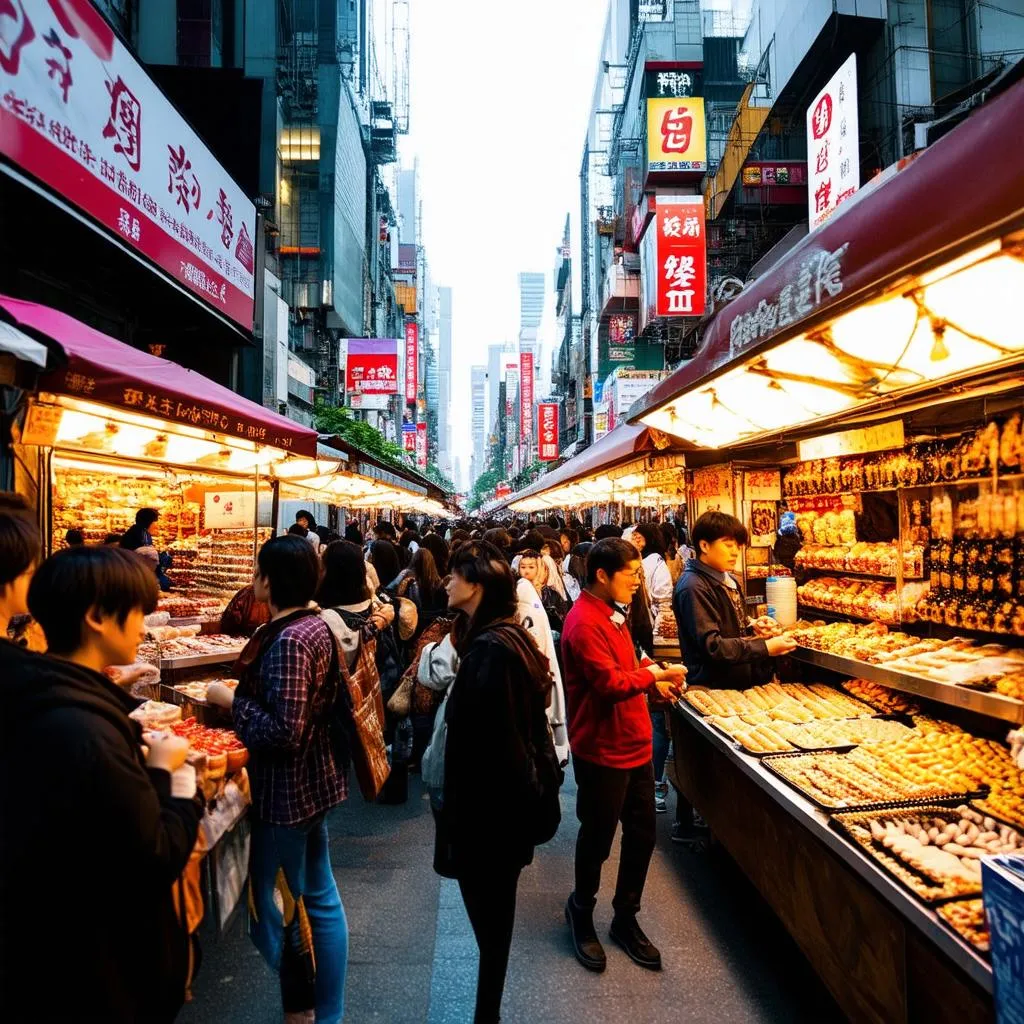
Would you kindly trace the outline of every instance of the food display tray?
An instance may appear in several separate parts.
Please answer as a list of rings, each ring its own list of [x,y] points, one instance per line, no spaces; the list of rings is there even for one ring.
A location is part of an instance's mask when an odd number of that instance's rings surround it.
[[[990,950],[977,944],[969,935],[954,926],[944,915],[943,910],[949,908],[960,902],[967,903],[978,899],[981,897],[976,896],[947,901],[936,908],[936,915],[941,924],[962,941],[966,943],[980,956],[990,960]]]
[[[875,840],[864,841],[852,832],[851,826],[876,818],[882,813],[893,820],[925,814],[951,821],[959,816],[954,808],[929,801],[915,806],[902,806],[835,814],[831,817],[830,826],[855,845],[886,870],[889,875],[923,901],[934,906],[956,901],[980,897],[983,890],[980,877],[975,886],[953,891],[947,887],[944,891],[929,893],[928,889],[939,890],[939,886],[922,874],[892,855]]]
[[[988,791],[976,790],[964,793],[942,793],[927,797],[898,799],[894,800],[847,804],[841,806],[825,804],[801,788],[775,766],[782,760],[809,755],[810,751],[801,751],[792,753],[771,754],[762,759],[762,764],[775,776],[810,802],[814,806],[830,815],[848,812],[863,812],[918,808],[932,804],[945,802],[968,803],[973,799],[979,799],[986,795]]]
[[[1024,834],[1024,823],[1020,822],[1015,822],[1009,818],[993,812],[990,808],[977,805],[983,800],[987,798],[990,794],[986,793],[980,796],[973,797],[969,802],[972,809],[985,816],[990,817],[1001,824],[1014,829]]]
[[[731,743],[735,747],[748,756],[760,759],[769,756],[776,756],[787,752],[774,751],[760,752],[749,749],[733,736],[713,721],[711,716],[705,716],[705,723]],[[699,712],[699,709],[694,708],[694,710]]]
[[[172,658],[161,658],[158,667],[162,670],[168,671],[193,668],[236,661],[241,651],[234,651],[226,650],[221,652],[199,655],[191,655]]]
[[[190,697],[168,684],[161,684],[159,699],[167,703],[174,704],[182,707],[182,718],[194,718],[202,725],[223,727],[230,722],[230,713],[218,706]]]

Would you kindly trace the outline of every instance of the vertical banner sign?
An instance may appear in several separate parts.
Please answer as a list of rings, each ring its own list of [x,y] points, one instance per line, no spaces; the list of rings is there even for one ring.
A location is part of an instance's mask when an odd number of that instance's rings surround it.
[[[427,423],[425,422],[416,423],[416,439],[415,443],[416,461],[417,469],[426,470],[428,462]]]
[[[658,317],[702,316],[706,308],[706,286],[707,278],[704,200],[702,196],[680,195],[676,196],[658,195],[655,226],[657,233],[658,273],[657,296],[657,313]]]
[[[417,432],[415,423],[403,423],[402,427],[403,443],[404,450],[409,453],[415,455]]]
[[[648,175],[681,175],[703,175],[707,170],[707,151],[704,98],[658,98],[647,99]]]
[[[88,0],[0,0],[0,154],[45,184],[209,306],[249,331],[253,322],[256,208]]]
[[[559,407],[557,403],[539,403],[538,408],[539,442],[539,451],[538,456],[540,461],[556,461],[559,456]]]
[[[521,439],[528,444],[532,441],[532,421],[534,397],[534,356],[532,352],[523,352],[520,357],[520,415]]]
[[[811,231],[823,224],[839,205],[855,193],[860,184],[859,129],[856,54],[851,55],[807,109],[808,193],[809,223]]]
[[[415,403],[417,397],[418,383],[418,323],[414,321],[408,321],[405,326],[405,399],[407,404]]]

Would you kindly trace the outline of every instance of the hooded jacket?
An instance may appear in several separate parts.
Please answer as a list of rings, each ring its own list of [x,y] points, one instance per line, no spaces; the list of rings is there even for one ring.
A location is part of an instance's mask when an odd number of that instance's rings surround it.
[[[688,671],[687,683],[692,686],[744,689],[766,682],[771,677],[772,667],[765,640],[754,637],[746,624],[742,591],[730,588],[707,566],[698,559],[689,559],[673,593],[673,610],[676,616],[682,656]]]
[[[146,769],[141,751],[141,729],[127,714],[136,703],[97,672],[0,641],[0,1003],[8,1020],[127,1024],[172,1022],[184,999],[188,961],[188,939],[175,914],[171,885],[186,866],[195,844],[202,808],[201,800],[172,798],[170,773]]]

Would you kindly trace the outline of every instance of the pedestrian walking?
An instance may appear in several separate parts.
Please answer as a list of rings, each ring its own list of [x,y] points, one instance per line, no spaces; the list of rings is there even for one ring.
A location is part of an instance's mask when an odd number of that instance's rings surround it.
[[[569,736],[578,791],[577,814],[580,824],[575,853],[575,888],[565,907],[575,955],[583,966],[598,973],[606,968],[606,958],[593,921],[603,864],[609,856],[617,825],[622,824],[621,854],[609,936],[638,964],[653,971],[661,968],[661,954],[636,922],[655,839],[654,773],[652,761],[652,726],[646,697],[649,693],[674,702],[685,688],[686,669],[681,665],[659,666],[647,659],[638,660],[624,615],[639,587],[643,573],[639,552],[629,542],[610,538],[595,543],[587,559],[587,588],[568,615],[561,640],[569,711]]]
[[[343,1017],[348,951],[348,925],[331,867],[326,813],[347,797],[347,779],[335,761],[328,729],[339,688],[337,656],[331,631],[311,603],[320,582],[321,560],[303,538],[287,536],[268,541],[260,550],[254,584],[255,596],[269,604],[272,619],[257,632],[239,657],[237,690],[214,683],[209,690],[208,701],[230,709],[234,728],[250,752],[249,771],[253,798],[250,876],[251,915],[250,932],[257,947],[273,970],[281,972],[285,1015],[315,1010],[317,1024],[339,1024]],[[315,970],[315,991],[302,993],[309,1005],[292,1003],[285,951],[285,929],[310,936]],[[285,916],[275,900],[275,888],[280,894]]]
[[[185,763],[188,741],[170,734],[146,735],[128,715],[137,703],[102,674],[107,666],[132,664],[144,632],[144,616],[156,607],[158,590],[154,575],[138,556],[119,547],[70,547],[42,563],[28,587],[27,606],[45,634],[49,654],[42,655],[0,640],[0,919],[5,937],[0,952],[0,1005],[9,1021],[170,1024],[184,1002],[194,962],[188,932],[177,916],[171,887],[190,861],[203,811],[194,769]],[[5,512],[0,517],[0,573],[34,565],[40,540]],[[28,569],[1,583],[2,615],[16,609]],[[69,836],[77,840],[69,856]]]
[[[535,843],[549,839],[557,826],[557,792],[560,775],[545,712],[553,684],[547,662],[525,630],[516,621],[515,580],[501,552],[486,542],[469,542],[453,557],[448,605],[464,617],[464,626],[457,631],[458,671],[447,700],[443,789],[436,821],[435,869],[440,875],[457,879],[480,952],[474,1024],[498,1022],[513,931],[518,881],[522,869],[533,861]]]

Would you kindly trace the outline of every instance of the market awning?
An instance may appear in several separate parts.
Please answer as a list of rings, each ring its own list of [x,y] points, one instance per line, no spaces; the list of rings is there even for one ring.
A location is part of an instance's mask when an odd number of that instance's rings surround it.
[[[10,354],[21,360],[33,363],[42,369],[46,366],[48,351],[45,345],[31,338],[16,327],[4,322],[0,322],[0,353]]]
[[[236,438],[258,446],[269,446],[307,456],[316,456],[317,432],[248,400],[196,372],[124,344],[53,308],[0,295],[0,316],[27,332],[47,337],[58,344],[67,355],[67,365],[40,375],[38,390],[107,405],[136,414]]]
[[[718,448],[769,438],[781,430],[830,421],[945,384],[960,386],[987,373],[1017,368],[1024,359],[1024,318],[1020,313],[1020,296],[1024,294],[1024,198],[1018,154],[1024,150],[1024,81],[978,109],[968,120],[882,184],[869,185],[720,312],[709,324],[701,352],[639,400],[628,413],[630,423],[643,423],[707,448]]]

